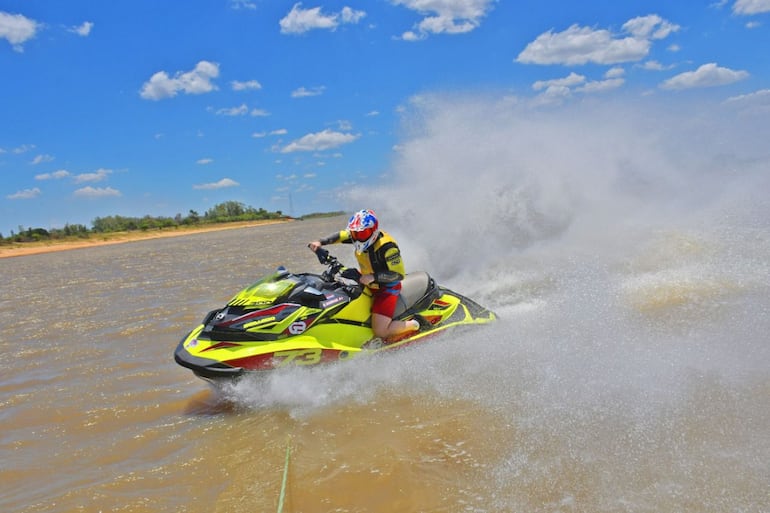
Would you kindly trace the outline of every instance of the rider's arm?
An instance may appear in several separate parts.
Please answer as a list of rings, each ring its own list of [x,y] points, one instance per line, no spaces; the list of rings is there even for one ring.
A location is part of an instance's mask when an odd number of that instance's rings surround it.
[[[321,245],[325,245],[337,243],[341,242],[346,243],[353,242],[350,238],[347,230],[342,230],[319,240]]]
[[[405,268],[398,247],[395,246],[388,249],[385,253],[385,262],[388,268],[379,270],[374,273],[374,281],[381,285],[393,284],[394,283],[403,280],[405,273]]]

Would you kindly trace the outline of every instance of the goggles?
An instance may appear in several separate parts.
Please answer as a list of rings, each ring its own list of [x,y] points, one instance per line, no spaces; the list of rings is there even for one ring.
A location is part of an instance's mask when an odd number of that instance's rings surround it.
[[[368,240],[372,236],[375,231],[375,227],[371,227],[358,231],[350,231],[351,238],[357,242],[364,242]]]

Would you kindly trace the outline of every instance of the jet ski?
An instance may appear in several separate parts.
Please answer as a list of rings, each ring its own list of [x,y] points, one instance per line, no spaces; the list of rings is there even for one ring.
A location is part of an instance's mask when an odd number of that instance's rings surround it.
[[[401,348],[432,337],[449,329],[465,326],[486,324],[496,320],[495,314],[467,297],[441,286],[426,272],[409,273],[402,281],[402,288],[394,318],[402,320],[417,319],[421,328],[386,340],[375,338],[371,326],[372,294],[367,288],[341,276],[344,266],[325,249],[319,248],[316,254],[320,262],[327,266],[323,274],[293,273],[283,267],[237,293],[224,307],[210,311],[199,325],[182,338],[174,353],[175,361],[201,378],[215,384],[253,374],[289,367],[308,367],[324,363],[346,361],[363,354]]]

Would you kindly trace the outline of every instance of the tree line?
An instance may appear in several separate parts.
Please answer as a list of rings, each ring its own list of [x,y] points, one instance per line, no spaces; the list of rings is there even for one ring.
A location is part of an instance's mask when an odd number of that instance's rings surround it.
[[[280,211],[271,212],[261,208],[255,208],[236,201],[229,201],[215,205],[202,215],[191,209],[186,216],[178,214],[174,217],[153,216],[133,217],[116,215],[94,218],[91,229],[81,224],[67,224],[62,228],[45,229],[41,228],[26,228],[20,225],[18,232],[11,231],[10,236],[5,237],[0,232],[0,243],[29,242],[74,238],[87,238],[93,235],[122,232],[159,230],[184,226],[191,226],[220,223],[277,219],[283,219],[288,218]]]

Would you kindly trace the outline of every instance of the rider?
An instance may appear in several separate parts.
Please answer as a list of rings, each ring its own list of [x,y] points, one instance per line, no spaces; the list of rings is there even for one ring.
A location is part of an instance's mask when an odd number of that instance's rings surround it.
[[[337,243],[352,243],[355,247],[355,255],[361,270],[344,269],[342,276],[352,279],[369,288],[373,296],[371,325],[375,336],[384,339],[409,331],[414,331],[420,328],[419,322],[414,319],[408,321],[392,320],[405,271],[399,248],[394,239],[384,231],[379,230],[378,221],[373,211],[365,209],[355,213],[350,219],[346,229],[310,243],[309,248],[315,252],[323,245]]]

